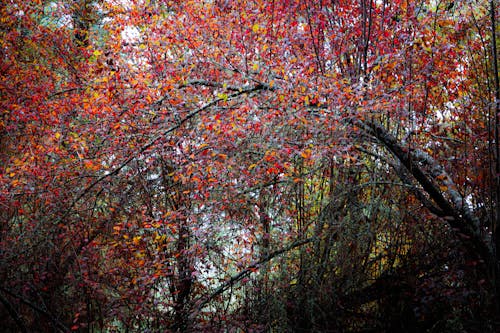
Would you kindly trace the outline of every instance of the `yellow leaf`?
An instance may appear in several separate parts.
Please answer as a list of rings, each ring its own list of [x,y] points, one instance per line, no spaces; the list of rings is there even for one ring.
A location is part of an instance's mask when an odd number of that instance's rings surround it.
[[[254,63],[253,67],[251,68],[255,71],[257,71],[259,67],[258,63]]]
[[[55,138],[58,139],[62,136],[61,135],[58,131],[56,134],[55,132]]]
[[[223,100],[225,103],[228,99],[228,95],[223,93],[218,93],[217,96],[218,98]]]
[[[141,237],[142,236],[135,236],[132,241],[134,245],[139,245]]]
[[[311,156],[311,150],[309,149],[305,149],[300,155],[305,159],[309,159]]]
[[[252,27],[252,31],[255,33],[257,33],[259,30],[259,26],[256,22]]]

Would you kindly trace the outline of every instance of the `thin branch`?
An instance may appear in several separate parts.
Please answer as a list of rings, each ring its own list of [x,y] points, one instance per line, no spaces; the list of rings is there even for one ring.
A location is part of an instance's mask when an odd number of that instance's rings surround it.
[[[70,332],[70,330],[62,323],[52,315],[38,306],[22,297],[16,294],[3,287],[0,287],[0,291],[2,291],[7,294],[17,299],[24,304],[28,306],[37,312],[43,315],[49,319],[54,325],[56,327],[61,331],[64,332]]]
[[[216,297],[220,295],[237,283],[245,277],[249,275],[256,270],[263,264],[268,262],[274,258],[278,256],[291,250],[304,245],[312,242],[316,237],[311,237],[301,240],[297,241],[293,243],[288,246],[270,253],[259,260],[252,263],[240,272],[222,283],[219,287],[215,288],[207,297],[199,302],[196,306],[196,310],[191,313],[193,317],[197,315],[204,307]]]
[[[404,183],[400,185],[405,185],[412,191],[415,196],[421,203],[425,207],[431,212],[436,215],[440,217],[446,216],[446,213],[431,202],[428,198],[422,191],[420,187],[416,186],[412,180],[406,169],[398,162],[394,163],[376,153],[367,150],[361,147],[355,147],[360,151],[371,156],[373,156],[379,159],[393,168],[398,176]],[[397,184],[392,183],[396,186]],[[376,183],[381,183],[380,181]]]
[[[56,96],[72,92],[77,91],[83,90],[81,89],[83,88],[74,87],[76,88],[71,88],[60,91],[58,91],[48,96],[47,98],[52,98]]]
[[[3,294],[0,294],[0,301],[4,306],[9,314],[15,322],[16,324],[19,328],[21,332],[25,333],[29,332],[28,331],[22,320],[19,315],[15,310],[8,300],[1,295]]]
[[[197,79],[199,80],[193,80],[189,81],[185,84],[179,85],[179,89],[185,88],[189,86],[204,86],[208,87],[221,88],[227,90],[234,91],[238,91],[238,92],[242,90],[242,86],[237,86],[229,85],[217,82],[209,81],[201,79]]]
[[[210,102],[194,110],[189,113],[175,125],[167,129],[152,139],[138,150],[138,154],[145,152],[168,134],[178,129],[184,124],[202,112],[211,107],[214,106],[220,102],[240,96],[240,95],[247,94],[261,90],[267,90],[268,88],[264,85],[258,85],[240,90],[226,97],[217,98]],[[119,173],[119,172],[136,158],[136,156],[130,156],[114,169],[111,171],[101,176],[85,188],[74,200],[66,212],[61,218],[61,220],[65,218],[81,199],[93,188],[104,180]],[[165,98],[163,98],[154,103],[160,103]]]

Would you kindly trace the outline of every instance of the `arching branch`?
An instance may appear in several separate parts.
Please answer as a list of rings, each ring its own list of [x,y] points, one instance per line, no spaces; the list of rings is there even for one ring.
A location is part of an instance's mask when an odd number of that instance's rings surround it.
[[[210,294],[198,302],[195,309],[192,313],[193,318],[196,315],[215,298],[225,292],[244,278],[259,269],[261,265],[268,262],[274,258],[289,251],[302,246],[306,244],[311,243],[316,237],[311,237],[305,239],[299,240],[281,249],[274,251],[263,257],[259,260],[255,261],[248,266],[237,274],[231,277],[225,281],[218,287],[213,290]]]
[[[459,231],[463,236],[463,243],[467,245],[472,254],[480,258],[488,265],[494,263],[494,255],[490,248],[481,237],[477,223],[477,218],[465,202],[458,192],[451,189],[446,194],[451,198],[451,202],[445,196],[443,192],[436,185],[432,177],[436,177],[444,172],[443,168],[437,162],[424,152],[417,149],[410,149],[403,147],[400,141],[390,133],[380,124],[375,121],[367,121],[358,123],[365,131],[378,139],[380,143],[386,147],[408,171],[429,197],[445,215],[445,218],[451,227]],[[431,170],[429,176],[420,165],[425,165]],[[452,180],[447,178],[445,173],[444,177],[450,181]]]

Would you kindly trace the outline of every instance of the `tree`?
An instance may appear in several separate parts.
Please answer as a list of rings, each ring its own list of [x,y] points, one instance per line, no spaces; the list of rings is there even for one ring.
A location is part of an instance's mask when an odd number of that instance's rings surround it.
[[[498,10],[495,1],[331,1],[58,1],[13,1],[0,5],[1,60],[0,195],[2,227],[0,241],[2,323],[11,331],[219,331],[226,329],[297,331],[495,330],[500,302],[498,246],[498,93]]]

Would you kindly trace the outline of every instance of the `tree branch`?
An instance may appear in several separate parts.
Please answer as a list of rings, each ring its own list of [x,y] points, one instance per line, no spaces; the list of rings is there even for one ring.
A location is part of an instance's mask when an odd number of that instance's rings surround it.
[[[16,324],[19,328],[21,332],[25,333],[29,332],[28,331],[19,315],[15,310],[8,300],[5,298],[0,294],[0,301],[4,306],[9,314],[15,322]]]
[[[359,124],[365,131],[378,139],[400,162],[421,186],[424,190],[446,216],[447,221],[451,227],[457,229],[464,237],[463,242],[467,244],[471,251],[488,265],[494,262],[494,257],[492,251],[483,240],[478,229],[477,223],[477,219],[470,209],[465,209],[465,204],[462,198],[458,199],[459,195],[456,191],[447,193],[452,198],[453,204],[446,199],[441,191],[426,174],[416,162],[417,161],[428,163],[431,169],[431,176],[436,176],[443,173],[442,167],[427,154],[419,150],[412,150],[402,147],[398,140],[381,125],[374,121],[359,122]]]
[[[0,291],[2,291],[7,294],[17,299],[22,303],[28,306],[37,312],[43,315],[49,319],[54,325],[56,327],[61,331],[64,332],[70,332],[70,331],[66,326],[53,316],[49,313],[33,303],[18,295],[10,291],[3,287],[0,287]]]
[[[403,167],[399,161],[397,161],[394,163],[383,157],[377,154],[367,150],[361,147],[355,147],[360,151],[371,156],[373,156],[379,159],[393,168],[396,172],[399,177],[406,186],[412,191],[415,196],[422,204],[425,207],[431,212],[441,218],[447,215],[433,203],[427,197],[421,190],[414,182],[411,178],[404,166]]]
[[[239,90],[239,91],[227,96],[223,98],[217,98],[210,102],[194,110],[189,113],[175,125],[163,131],[144,145],[138,150],[138,154],[145,152],[168,134],[178,129],[184,124],[205,110],[219,103],[219,102],[234,98],[244,94],[248,94],[256,91],[269,89],[265,85],[259,84],[258,85]],[[66,212],[62,217],[61,220],[63,220],[81,199],[93,188],[104,180],[119,173],[122,169],[134,160],[137,156],[130,156],[111,171],[101,176],[89,185],[75,198]],[[153,104],[161,104],[164,98],[162,98]]]
[[[270,253],[259,260],[252,263],[244,269],[237,274],[231,277],[225,281],[218,287],[214,289],[211,293],[197,304],[195,311],[191,312],[193,317],[197,315],[206,305],[216,297],[220,295],[245,277],[249,275],[257,269],[263,264],[268,262],[274,258],[278,256],[291,250],[304,245],[312,242],[316,237],[311,237],[301,240],[297,241],[283,248]]]

